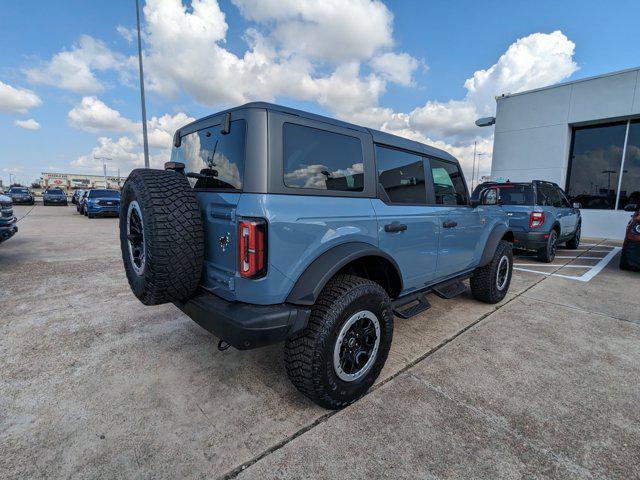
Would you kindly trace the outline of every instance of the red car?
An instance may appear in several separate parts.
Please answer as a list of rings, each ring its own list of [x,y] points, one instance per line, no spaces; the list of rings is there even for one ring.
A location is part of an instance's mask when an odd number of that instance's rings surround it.
[[[625,211],[630,211],[635,212],[628,224],[622,250],[620,262],[620,268],[626,270],[640,270],[640,204],[630,204],[625,207]]]

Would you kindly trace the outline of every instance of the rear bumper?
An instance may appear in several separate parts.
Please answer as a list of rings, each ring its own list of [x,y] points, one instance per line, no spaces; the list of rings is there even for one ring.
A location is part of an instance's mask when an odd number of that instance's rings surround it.
[[[532,250],[537,250],[546,246],[548,239],[548,232],[522,232],[514,231],[514,248]]]
[[[7,240],[12,237],[16,232],[17,234],[18,228],[17,226],[15,223],[8,225],[0,225],[0,242]]]
[[[176,306],[201,326],[219,338],[238,349],[251,349],[279,342],[304,328],[307,324],[310,314],[310,308],[288,304],[268,305],[257,305],[238,302],[229,302],[211,293],[205,291],[201,291],[185,303],[176,303]]]

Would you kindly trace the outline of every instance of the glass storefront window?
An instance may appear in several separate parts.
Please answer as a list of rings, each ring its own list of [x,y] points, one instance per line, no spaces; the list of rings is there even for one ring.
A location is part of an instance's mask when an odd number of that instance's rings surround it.
[[[624,209],[625,206],[630,203],[640,204],[640,120],[635,120],[630,122],[629,129],[621,186],[620,191],[619,209]]]
[[[578,128],[573,130],[572,149],[569,165],[567,188],[567,193],[572,200],[581,204],[582,208],[593,209],[615,209],[622,156],[624,145],[627,122]]]

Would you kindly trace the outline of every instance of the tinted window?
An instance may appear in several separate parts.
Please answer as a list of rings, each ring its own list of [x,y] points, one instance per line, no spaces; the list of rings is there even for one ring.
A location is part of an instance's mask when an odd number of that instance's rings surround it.
[[[63,195],[64,193],[62,190],[58,189],[50,189],[45,192],[48,194],[59,195]]]
[[[384,189],[391,203],[426,204],[426,199],[425,179],[423,161],[421,156],[383,147],[376,146],[376,160],[378,171],[378,180]]]
[[[120,192],[115,190],[96,189],[98,190],[92,190],[90,191],[88,196],[91,198],[119,198],[120,196]]]
[[[185,164],[186,172],[196,174],[198,178],[189,177],[189,181],[194,188],[218,189],[229,189],[238,190],[242,189],[242,180],[244,172],[245,156],[245,140],[246,122],[242,120],[233,120],[230,125],[230,132],[224,135],[220,133],[221,124],[186,135],[181,139],[181,146],[173,149],[171,160]]]
[[[8,191],[11,193],[28,193],[28,189],[26,188],[19,188],[13,187]]]
[[[436,204],[451,205],[468,205],[467,194],[462,174],[458,166],[452,163],[442,161],[434,159],[430,159],[431,168],[434,184]]]
[[[631,203],[640,204],[640,119],[630,123],[625,159],[624,168],[620,192],[619,208],[623,210],[626,205]]]
[[[606,208],[611,209],[615,206],[626,127],[626,123],[601,126],[573,129],[573,146],[570,160],[569,177],[567,192],[571,198],[582,204],[584,208]]]
[[[557,188],[551,185],[543,184],[539,184],[537,188],[539,193],[538,204],[545,206],[551,206],[560,208],[566,206],[563,197]]]
[[[501,185],[499,188],[499,193],[502,204],[507,205],[520,205],[524,206],[529,205],[534,205],[534,198],[533,187],[530,185],[515,185],[511,186],[507,185]]]
[[[327,190],[350,191],[362,191],[364,187],[363,156],[361,143],[358,138],[294,124],[284,123],[283,130],[284,184],[289,187]]]

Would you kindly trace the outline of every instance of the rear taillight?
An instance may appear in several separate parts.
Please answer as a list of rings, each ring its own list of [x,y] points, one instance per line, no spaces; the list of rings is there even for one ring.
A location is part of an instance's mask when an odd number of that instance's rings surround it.
[[[239,272],[242,277],[255,279],[262,277],[266,274],[267,268],[267,225],[265,221],[260,219],[241,220],[238,225],[239,245],[239,250],[238,254],[239,260]]]
[[[544,224],[545,218],[544,212],[541,212],[535,211],[530,213],[530,228],[539,228]]]

